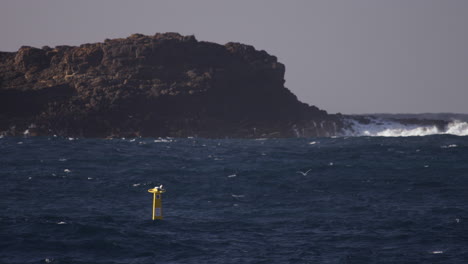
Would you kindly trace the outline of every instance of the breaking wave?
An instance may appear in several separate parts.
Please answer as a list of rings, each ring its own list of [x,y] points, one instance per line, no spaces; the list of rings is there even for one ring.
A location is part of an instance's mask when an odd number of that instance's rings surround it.
[[[392,121],[381,119],[374,119],[370,122],[366,124],[361,123],[355,120],[349,119],[347,121],[350,128],[344,131],[346,136],[370,136],[393,137],[425,136],[432,135],[438,135],[447,134],[461,136],[468,136],[468,123],[466,122],[456,120],[449,122],[443,129],[435,125],[408,125],[394,121]]]

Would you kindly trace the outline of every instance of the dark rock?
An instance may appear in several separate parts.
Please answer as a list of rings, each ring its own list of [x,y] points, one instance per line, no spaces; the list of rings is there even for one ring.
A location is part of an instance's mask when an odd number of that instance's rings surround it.
[[[106,39],[104,43],[84,44],[78,47],[64,46],[36,48],[22,46],[17,53],[0,52],[0,131],[34,131],[35,135],[57,134],[67,136],[104,137],[111,136],[168,136],[181,137],[190,136],[213,137],[282,137],[305,136],[328,136],[336,134],[342,129],[341,115],[329,115],[324,111],[300,102],[284,85],[285,67],[265,51],[257,51],[254,47],[237,43],[219,44],[197,41],[194,36],[185,36],[175,33],[158,34],[151,36],[135,34],[123,39]]]

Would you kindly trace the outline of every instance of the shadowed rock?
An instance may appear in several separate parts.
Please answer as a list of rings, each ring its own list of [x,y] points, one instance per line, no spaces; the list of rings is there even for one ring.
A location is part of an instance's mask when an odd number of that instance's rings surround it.
[[[134,34],[127,38],[106,40],[102,43],[84,44],[78,47],[64,46],[36,48],[23,46],[16,53],[0,52],[0,130],[5,134],[16,135],[33,126],[34,134],[41,135],[56,134],[66,136],[100,137],[117,136],[166,136],[181,137],[190,136],[213,137],[270,137],[325,136],[333,135],[342,128],[341,115],[329,115],[324,111],[300,102],[284,85],[285,66],[277,61],[276,57],[247,45],[236,43],[218,44],[196,40],[194,36],[183,36],[176,33],[157,34],[153,36]]]

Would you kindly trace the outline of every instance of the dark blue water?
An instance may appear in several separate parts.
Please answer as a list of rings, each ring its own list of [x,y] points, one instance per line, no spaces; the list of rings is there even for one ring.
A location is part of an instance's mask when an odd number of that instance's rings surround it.
[[[468,137],[444,136],[427,136],[404,138],[373,138],[369,137],[296,139],[242,140],[173,139],[168,142],[156,142],[152,139],[120,140],[45,138],[0,138],[0,263],[467,263],[468,257]],[[151,218],[152,195],[146,190],[162,183],[168,191],[163,195],[164,220],[153,222]],[[297,171],[308,172],[305,176]]]

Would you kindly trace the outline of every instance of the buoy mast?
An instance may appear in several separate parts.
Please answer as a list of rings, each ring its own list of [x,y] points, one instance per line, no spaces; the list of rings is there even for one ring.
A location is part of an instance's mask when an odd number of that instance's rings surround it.
[[[165,189],[163,189],[163,185],[159,185],[161,186],[154,187],[153,189],[149,189],[148,192],[153,193],[153,203],[152,220],[157,220],[155,219],[161,220],[163,219],[162,208],[162,193],[166,192],[165,191]]]

